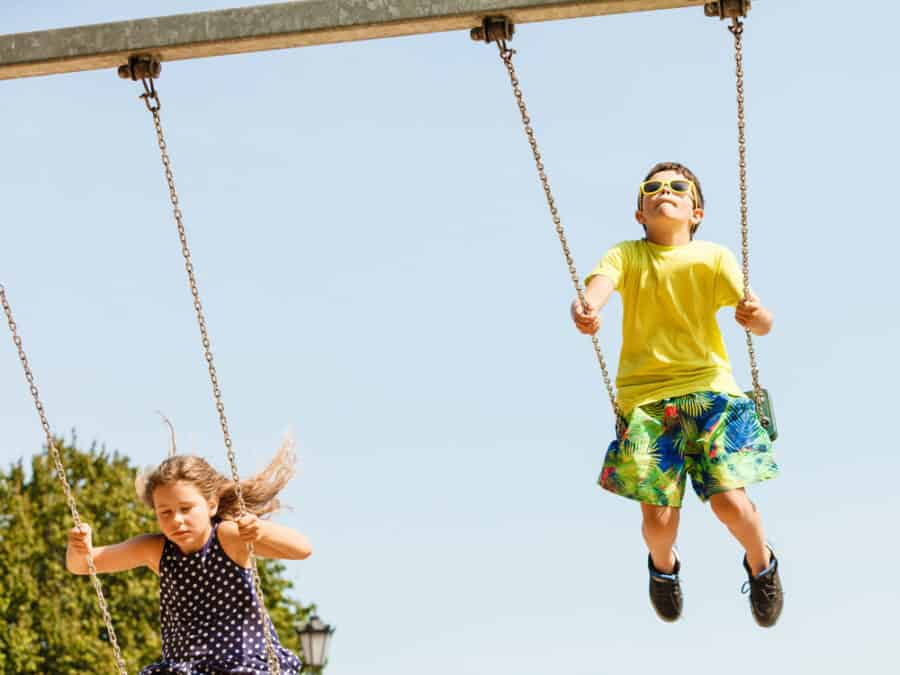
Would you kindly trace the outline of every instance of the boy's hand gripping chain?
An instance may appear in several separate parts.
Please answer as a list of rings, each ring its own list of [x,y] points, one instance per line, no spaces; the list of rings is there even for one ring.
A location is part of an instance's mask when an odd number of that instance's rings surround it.
[[[16,326],[4,287],[0,284],[0,300],[29,388],[45,434],[48,451],[54,463],[60,481],[76,528],[80,528],[82,523],[72,491],[66,476],[65,468],[51,431],[50,427],[23,345],[22,338],[18,335]],[[127,675],[125,663],[119,646],[109,610],[104,596],[92,555],[87,553],[87,564],[93,586],[95,590],[110,643],[114,651],[117,669],[120,675]]]
[[[579,279],[546,173],[535,135],[512,60],[515,51],[507,47],[507,40],[512,38],[514,31],[514,24],[504,17],[490,17],[485,19],[482,26],[474,28],[471,32],[472,40],[494,42],[498,45],[500,56],[508,72],[514,95],[520,112],[524,130],[533,154],[538,174],[578,299],[582,307],[586,306],[583,288]],[[623,432],[624,419],[617,403],[612,383],[597,335],[593,334],[591,338],[607,391],[616,419],[617,432]]]
[[[247,513],[244,499],[228,424],[216,371],[204,313],[200,299],[183,222],[170,159],[165,141],[159,112],[161,104],[152,79],[158,76],[160,71],[159,61],[149,57],[132,57],[127,65],[119,68],[120,77],[141,80],[145,91],[141,96],[152,115],[177,229],[195,311],[199,326],[204,354],[208,369],[231,472],[240,509],[240,517]],[[269,670],[273,675],[281,675],[280,665],[272,640],[254,548],[251,542],[248,546],[253,583],[260,603],[259,617],[263,630]]]

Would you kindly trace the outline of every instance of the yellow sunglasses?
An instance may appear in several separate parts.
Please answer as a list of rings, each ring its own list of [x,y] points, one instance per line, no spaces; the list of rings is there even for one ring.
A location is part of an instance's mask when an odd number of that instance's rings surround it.
[[[654,195],[660,192],[667,186],[672,193],[682,195],[687,194],[691,194],[695,204],[698,202],[696,188],[693,181],[685,179],[660,180],[655,179],[645,181],[640,184],[640,193],[641,197]]]

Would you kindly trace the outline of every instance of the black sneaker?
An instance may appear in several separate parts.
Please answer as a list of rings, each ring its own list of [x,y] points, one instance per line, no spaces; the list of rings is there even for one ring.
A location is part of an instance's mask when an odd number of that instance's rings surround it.
[[[649,591],[651,602],[660,619],[667,622],[674,622],[681,616],[682,608],[682,597],[680,583],[678,575],[680,570],[680,561],[677,556],[673,572],[668,574],[660,572],[654,567],[652,559],[648,554],[648,564],[650,576]]]
[[[762,627],[773,627],[779,618],[783,608],[783,592],[778,570],[778,561],[773,552],[770,548],[771,559],[769,566],[758,575],[754,577],[744,556],[743,565],[748,575],[748,581],[742,586],[742,593],[748,593],[753,616],[758,625]]]

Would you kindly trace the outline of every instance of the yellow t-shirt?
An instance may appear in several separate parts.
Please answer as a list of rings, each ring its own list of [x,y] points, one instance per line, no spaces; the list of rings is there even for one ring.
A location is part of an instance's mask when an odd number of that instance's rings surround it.
[[[663,246],[644,240],[622,242],[611,248],[586,279],[585,285],[596,275],[607,276],[623,300],[622,348],[616,381],[618,403],[624,415],[634,408],[650,402],[698,391],[715,391],[739,395],[743,394],[735,381],[716,317],[717,311],[724,306],[735,306],[743,296],[742,274],[733,255],[727,248],[710,242],[694,241],[682,246]]]

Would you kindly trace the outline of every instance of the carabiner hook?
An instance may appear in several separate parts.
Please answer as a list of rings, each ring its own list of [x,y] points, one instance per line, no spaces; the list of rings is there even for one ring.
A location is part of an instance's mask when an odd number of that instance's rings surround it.
[[[139,97],[143,99],[148,110],[152,113],[159,111],[161,104],[152,78],[142,77],[141,80],[145,91],[146,92]],[[151,103],[151,98],[156,104]]]

